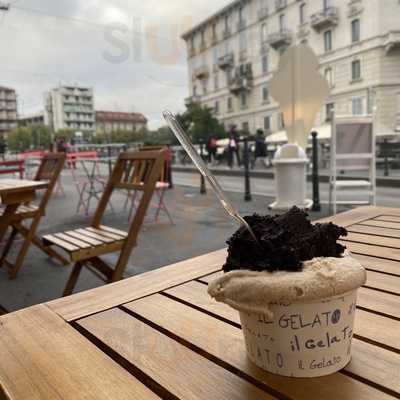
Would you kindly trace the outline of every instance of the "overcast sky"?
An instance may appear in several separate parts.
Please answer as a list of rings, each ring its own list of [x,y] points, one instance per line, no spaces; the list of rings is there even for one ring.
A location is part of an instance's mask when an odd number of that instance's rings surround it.
[[[9,13],[0,13],[0,85],[12,87],[17,90],[20,114],[29,114],[43,109],[43,95],[45,91],[62,83],[67,84],[77,84],[94,87],[96,109],[131,111],[143,112],[149,119],[151,129],[162,125],[160,115],[165,107],[177,111],[184,109],[184,98],[188,96],[185,45],[179,36],[187,29],[227,4],[229,0],[53,0],[8,0],[11,4]]]

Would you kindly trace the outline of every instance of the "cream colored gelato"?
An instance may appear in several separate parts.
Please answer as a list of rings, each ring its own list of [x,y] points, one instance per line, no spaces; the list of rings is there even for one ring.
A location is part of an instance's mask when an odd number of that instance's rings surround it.
[[[223,302],[239,311],[251,313],[262,313],[272,318],[272,314],[268,308],[271,303],[301,303],[314,300],[320,300],[349,292],[363,285],[366,281],[366,272],[359,262],[347,252],[344,256],[339,258],[330,257],[313,259],[303,263],[304,267],[302,271],[298,272],[277,271],[273,272],[259,272],[240,270],[229,272],[209,284],[208,293],[219,302]]]

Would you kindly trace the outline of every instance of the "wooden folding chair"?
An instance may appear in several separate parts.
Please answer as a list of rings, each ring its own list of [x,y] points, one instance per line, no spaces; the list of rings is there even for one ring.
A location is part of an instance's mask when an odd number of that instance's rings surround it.
[[[165,150],[148,152],[121,153],[116,163],[112,174],[101,198],[90,226],[86,228],[43,236],[43,245],[48,246],[57,246],[69,254],[71,262],[75,263],[72,271],[63,293],[64,297],[72,293],[83,265],[87,267],[109,284],[122,279],[123,274],[143,223],[144,218],[154,192],[159,175],[165,160]],[[141,191],[143,194],[128,232],[123,231],[102,225],[101,221],[114,189],[120,189]],[[114,269],[99,256],[120,251],[119,257]]]
[[[165,197],[165,192],[170,186],[168,179],[169,170],[170,166],[166,159],[165,161],[156,184],[155,192],[157,196],[157,198],[151,206],[156,209],[154,220],[155,223],[159,220],[160,210],[164,212],[172,225],[174,225],[173,219],[164,201]],[[130,220],[134,211],[137,207],[138,198],[138,194],[137,190],[132,192],[128,191],[124,206],[125,211],[130,203],[130,207],[128,217],[129,221]],[[141,152],[146,151],[165,150],[167,156],[168,148],[160,146],[148,146],[140,149]]]
[[[60,153],[45,155],[42,159],[34,180],[37,181],[48,181],[48,186],[38,206],[31,204],[24,204],[19,207],[11,224],[12,230],[4,249],[0,259],[0,265],[4,264],[8,266],[10,279],[16,278],[24,260],[30,245],[32,243],[38,247],[48,255],[56,258],[64,264],[68,264],[67,260],[56,252],[43,246],[41,240],[36,237],[36,232],[42,217],[45,213],[46,207],[65,163],[65,154]],[[22,245],[14,264],[7,260],[7,256],[18,233],[24,237]],[[23,226],[23,220],[32,220],[29,227]]]

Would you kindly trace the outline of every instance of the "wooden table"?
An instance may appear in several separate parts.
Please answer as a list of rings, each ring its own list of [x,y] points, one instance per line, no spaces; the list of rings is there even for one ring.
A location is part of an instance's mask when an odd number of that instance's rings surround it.
[[[0,218],[0,241],[3,239],[10,221],[18,208],[20,204],[34,200],[35,196],[36,190],[47,188],[48,183],[35,181],[14,179],[0,179],[0,192],[1,204],[5,205],[6,207]]]
[[[344,242],[368,270],[368,282],[359,292],[352,361],[344,370],[332,375],[315,379],[294,379],[270,374],[255,367],[247,358],[237,313],[226,306],[212,301],[206,293],[206,283],[218,274],[226,254],[225,250],[218,251],[93,290],[26,309],[0,318],[0,385],[10,399],[114,399],[227,399],[231,400],[266,399],[382,400],[400,397],[400,210],[366,207],[336,216],[333,220],[348,227],[350,233]]]

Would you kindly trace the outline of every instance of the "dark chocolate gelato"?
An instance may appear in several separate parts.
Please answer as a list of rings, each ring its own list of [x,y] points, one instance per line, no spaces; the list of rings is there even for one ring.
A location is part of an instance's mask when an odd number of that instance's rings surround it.
[[[226,242],[229,246],[227,261],[223,268],[225,272],[241,269],[257,271],[275,271],[279,270],[292,271],[302,271],[302,261],[310,260],[316,257],[341,257],[346,247],[337,243],[338,237],[347,235],[346,229],[330,223],[324,224],[313,224],[307,219],[308,214],[296,207],[294,207],[282,216],[256,215],[244,217],[258,238],[259,246],[246,229],[241,228]]]

